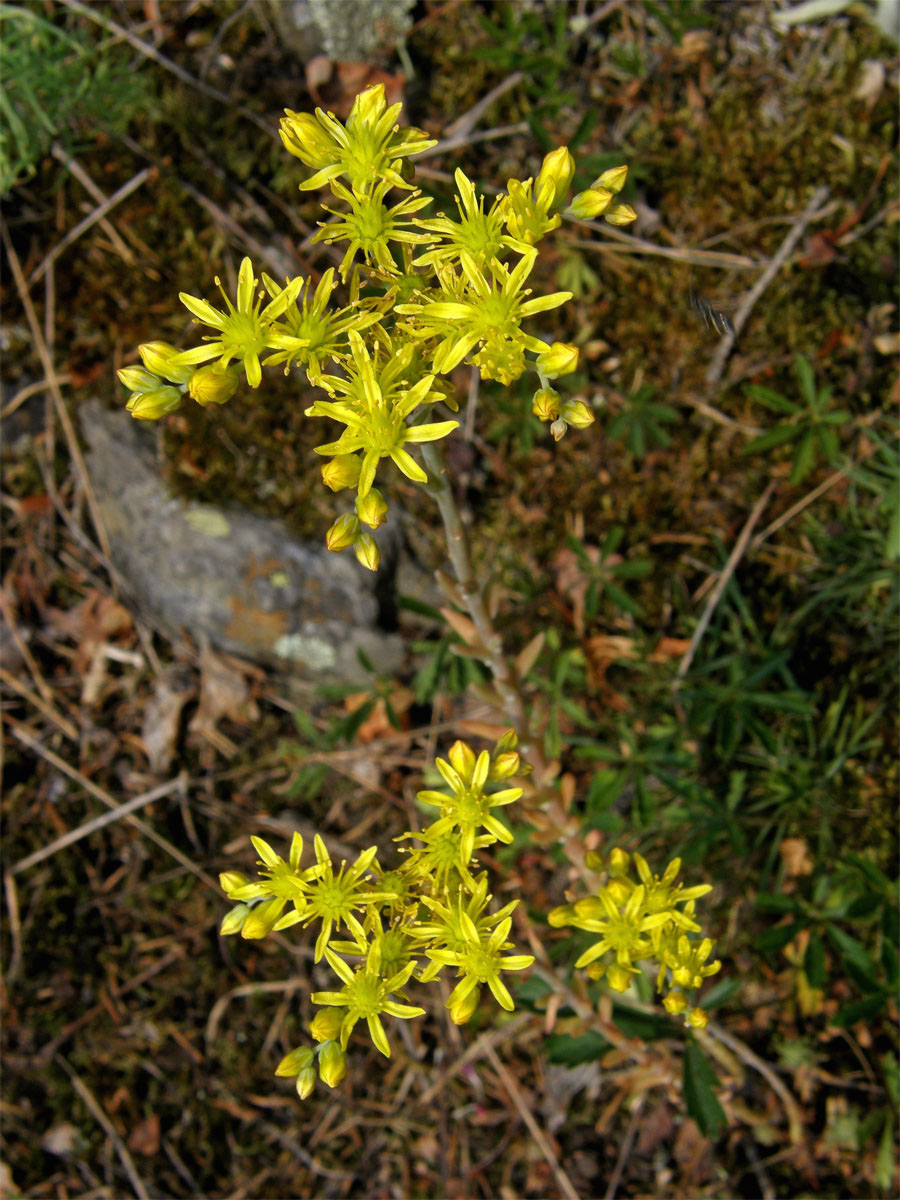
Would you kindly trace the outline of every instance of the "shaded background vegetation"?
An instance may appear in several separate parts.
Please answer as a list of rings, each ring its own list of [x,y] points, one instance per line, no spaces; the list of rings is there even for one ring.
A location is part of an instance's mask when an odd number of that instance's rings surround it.
[[[3,1194],[35,1196],[547,1196],[564,1194],[553,1155],[579,1196],[874,1196],[896,1192],[897,696],[897,46],[862,3],[817,21],[778,25],[779,3],[416,3],[405,38],[319,80],[266,3],[57,3],[0,8],[4,64],[3,504],[4,864],[6,871],[97,812],[90,786],[120,803],[182,773],[177,788],[142,813],[143,830],[120,821],[6,879],[4,930]],[[13,247],[72,417],[89,396],[122,404],[114,374],[141,341],[192,337],[177,291],[211,295],[213,275],[232,278],[243,254],[273,256],[295,274],[324,269],[328,251],[306,244],[321,211],[274,133],[282,108],[345,107],[357,88],[381,79],[403,92],[408,120],[442,137],[493,88],[497,97],[455,146],[422,162],[418,181],[448,206],[457,165],[487,188],[535,174],[546,149],[569,143],[584,188],[609,164],[630,163],[627,199],[640,218],[625,234],[569,221],[544,243],[536,286],[570,288],[576,298],[540,332],[579,343],[583,365],[565,387],[595,405],[597,424],[554,445],[531,413],[531,385],[481,385],[472,432],[449,452],[479,560],[499,588],[498,621],[511,652],[548,633],[530,679],[571,825],[542,835],[524,826],[495,867],[498,897],[523,896],[519,941],[535,940],[566,980],[579,948],[542,919],[571,883],[559,837],[641,850],[659,871],[676,854],[715,889],[708,906],[724,967],[706,996],[718,1026],[745,1051],[710,1039],[694,1095],[683,1094],[681,1031],[651,1011],[647,988],[615,1012],[621,1029],[648,1049],[626,1062],[534,976],[517,991],[520,1016],[505,1024],[488,1008],[458,1032],[440,1007],[398,1037],[389,1065],[360,1042],[345,1085],[301,1104],[271,1070],[307,1021],[312,950],[299,939],[234,944],[216,936],[225,905],[213,879],[226,866],[250,870],[249,833],[319,832],[348,857],[404,831],[433,749],[480,727],[477,671],[418,602],[400,600],[408,669],[360,694],[334,688],[299,708],[285,679],[248,669],[233,701],[191,732],[204,666],[191,644],[164,639],[116,601],[58,406],[32,383],[46,378],[9,264]],[[177,494],[283,517],[297,534],[320,539],[335,513],[313,450],[328,434],[303,418],[303,387],[280,375],[217,412],[185,407],[160,429],[161,469]],[[730,359],[711,377],[720,342],[709,312],[733,318],[820,188],[828,189],[750,312]],[[176,670],[185,698],[172,766],[155,773],[147,759],[148,712]],[[417,517],[407,528],[411,554],[429,568],[441,561],[439,522],[398,475],[388,485]],[[771,491],[701,638],[690,639],[756,502]],[[150,168],[137,187],[47,266],[47,257],[97,204]],[[180,850],[180,864],[147,831]]]

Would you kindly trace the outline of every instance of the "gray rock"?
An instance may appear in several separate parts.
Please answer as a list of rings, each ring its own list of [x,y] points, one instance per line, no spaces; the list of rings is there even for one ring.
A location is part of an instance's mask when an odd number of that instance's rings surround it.
[[[110,542],[112,558],[136,604],[156,624],[174,636],[182,630],[222,650],[269,665],[283,665],[302,680],[359,683],[372,679],[358,659],[361,650],[380,673],[396,673],[405,655],[402,638],[379,627],[380,614],[391,608],[398,544],[389,524],[377,534],[384,561],[377,575],[364,570],[349,554],[333,554],[320,545],[301,543],[279,521],[239,511],[186,502],[168,495],[160,479],[153,428],[133,420],[125,411],[110,412],[94,401],[81,406],[79,415],[87,446],[86,461]]]

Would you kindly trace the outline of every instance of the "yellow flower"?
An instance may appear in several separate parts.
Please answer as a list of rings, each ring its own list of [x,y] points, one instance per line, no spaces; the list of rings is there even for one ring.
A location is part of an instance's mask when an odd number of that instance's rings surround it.
[[[311,240],[328,244],[338,241],[348,241],[349,245],[339,267],[340,278],[345,279],[358,250],[362,252],[367,264],[374,263],[389,275],[397,275],[398,269],[389,246],[390,242],[415,244],[430,240],[427,234],[414,232],[406,219],[432,202],[416,192],[389,208],[384,202],[384,198],[394,185],[384,179],[363,196],[354,194],[335,181],[330,188],[341,199],[345,200],[350,209],[349,213],[340,213],[323,205],[327,211],[338,217],[337,221],[324,224]]]
[[[214,279],[221,292],[227,311],[223,313],[204,300],[185,293],[179,293],[181,301],[198,320],[218,331],[216,336],[203,338],[210,344],[180,354],[178,365],[194,364],[217,358],[225,367],[234,359],[242,361],[248,383],[255,389],[261,381],[260,354],[271,345],[272,322],[296,299],[303,282],[302,278],[292,279],[264,309],[260,299],[253,300],[257,281],[254,277],[250,258],[244,258],[240,266],[235,304],[226,294],[218,277]]]
[[[351,1032],[358,1021],[365,1018],[373,1044],[386,1058],[391,1056],[390,1046],[380,1018],[381,1014],[407,1019],[424,1015],[424,1009],[390,1000],[391,994],[402,990],[414,969],[414,961],[386,979],[382,974],[377,941],[370,949],[364,965],[355,972],[330,948],[325,948],[325,957],[345,986],[339,991],[314,992],[310,997],[313,1003],[347,1008],[340,1029],[340,1047],[345,1050]]]
[[[311,190],[332,182],[342,175],[347,176],[354,190],[361,193],[380,180],[385,180],[392,186],[403,188],[410,187],[400,172],[398,161],[429,148],[437,143],[420,130],[411,127],[401,128],[395,123],[403,107],[400,103],[387,107],[383,84],[378,84],[357,95],[345,127],[331,114],[317,108],[314,117],[289,110],[279,124],[282,141],[289,152],[314,169],[316,173],[300,185],[301,190]]]
[[[377,467],[381,458],[389,456],[405,475],[416,482],[428,482],[426,473],[404,448],[407,444],[433,441],[445,436],[458,426],[457,420],[410,426],[405,421],[419,405],[437,397],[428,398],[434,376],[427,375],[410,387],[403,376],[414,358],[412,347],[407,346],[381,363],[377,353],[374,361],[358,332],[350,331],[349,336],[352,360],[346,366],[346,378],[328,375],[321,376],[318,384],[333,395],[341,395],[343,399],[336,401],[317,401],[305,411],[307,415],[332,417],[348,427],[337,441],[316,448],[317,453],[325,455],[344,455],[362,451],[362,463],[358,486],[359,496],[365,498],[373,484]]]
[[[466,250],[479,268],[483,268],[494,258],[499,258],[503,252],[511,249],[527,254],[528,244],[504,234],[504,216],[498,200],[486,214],[484,208],[484,197],[476,197],[474,186],[461,169],[456,169],[455,178],[459,194],[456,199],[461,221],[455,222],[442,215],[434,219],[416,220],[416,227],[446,240],[414,260],[413,266],[438,266],[444,263],[458,261],[462,250]]]

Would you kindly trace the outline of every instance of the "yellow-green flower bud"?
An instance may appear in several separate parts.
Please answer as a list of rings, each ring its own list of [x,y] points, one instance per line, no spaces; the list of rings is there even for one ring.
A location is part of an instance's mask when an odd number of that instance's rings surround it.
[[[275,1075],[281,1077],[294,1077],[304,1070],[311,1068],[314,1062],[315,1051],[312,1047],[297,1047],[282,1058],[275,1070]]]
[[[563,407],[561,413],[562,418],[569,424],[579,429],[588,428],[595,420],[595,416],[589,405],[584,400],[575,399],[566,403]]]
[[[361,458],[355,454],[340,454],[331,459],[322,466],[321,471],[323,481],[332,491],[336,492],[354,486],[358,483],[361,467]]]
[[[317,1042],[324,1042],[338,1039],[343,1019],[341,1012],[333,1007],[320,1009],[309,1025],[310,1033]]]
[[[663,1000],[663,1005],[667,1012],[673,1015],[679,1015],[685,1012],[688,1007],[688,1002],[685,996],[681,993],[675,992],[670,992]]]
[[[346,1075],[347,1070],[346,1055],[337,1042],[329,1040],[322,1046],[319,1057],[319,1076],[326,1085],[332,1088],[336,1087]]]
[[[606,974],[610,987],[617,992],[625,992],[629,986],[631,981],[631,977],[633,972],[626,967],[618,963],[614,963],[608,966]]]
[[[553,388],[541,388],[533,395],[532,410],[535,416],[542,421],[553,421],[560,415],[560,396]]]
[[[567,423],[560,417],[553,421],[550,426],[550,432],[556,442],[561,441],[567,430]]]
[[[222,889],[229,898],[236,889],[244,886],[250,882],[249,877],[241,872],[234,870],[230,870],[225,872],[220,873],[219,878],[220,885]]]
[[[628,852],[619,847],[615,847],[610,853],[608,861],[608,868],[611,877],[615,878],[624,876],[628,873],[630,858]]]
[[[335,521],[326,533],[326,545],[329,550],[336,552],[342,551],[353,545],[360,532],[361,527],[359,520],[355,514],[344,514]]]
[[[314,1068],[310,1067],[299,1072],[296,1082],[296,1090],[298,1095],[301,1100],[305,1100],[314,1090],[316,1078],[316,1073]]]
[[[461,999],[448,1006],[451,1019],[456,1025],[462,1025],[468,1022],[474,1014],[479,1004],[481,991],[477,986]]]
[[[133,395],[126,406],[133,418],[140,420],[155,420],[174,411],[181,405],[181,393],[177,387],[169,386],[163,386],[145,393]]]
[[[381,558],[379,547],[370,533],[362,532],[354,542],[354,552],[361,565],[372,571],[377,571]]]
[[[372,529],[377,528],[387,520],[388,505],[382,494],[376,489],[372,487],[365,497],[356,499],[356,511],[360,521]]]
[[[223,369],[215,364],[201,367],[195,370],[189,381],[188,390],[192,398],[204,407],[210,404],[223,404],[232,398],[239,386],[240,372],[235,368]]]
[[[472,748],[460,740],[456,740],[448,752],[448,758],[450,763],[463,780],[470,780],[476,764],[476,757]]]
[[[535,192],[539,206],[550,212],[560,209],[564,203],[575,174],[575,162],[567,147],[562,146],[545,156],[536,181]]]
[[[703,1010],[699,1008],[693,1008],[688,1013],[686,1019],[686,1024],[693,1029],[705,1029],[709,1022],[708,1014]]]
[[[239,933],[247,916],[251,910],[247,904],[240,903],[230,910],[223,920],[220,927],[220,933],[223,937]]]
[[[602,854],[596,850],[588,850],[585,855],[585,865],[590,871],[598,872],[603,869],[604,863]]]
[[[627,177],[628,169],[627,165],[622,165],[608,169],[601,174],[591,185],[592,189],[598,189],[603,188],[615,193],[621,191],[625,183]]]
[[[138,351],[145,367],[150,371],[172,383],[183,384],[188,382],[193,371],[193,365],[178,364],[176,361],[182,352],[167,342],[156,341],[139,346]]]
[[[621,878],[611,878],[606,889],[607,893],[615,904],[625,907],[634,887],[629,880]]]
[[[553,378],[573,372],[577,368],[579,357],[579,351],[574,345],[559,342],[555,342],[539,355],[536,361],[537,369],[546,376]]]
[[[285,110],[286,116],[280,120],[280,135],[286,149],[307,165],[319,169],[329,164],[332,160],[334,144],[320,124],[312,115]]]
[[[262,939],[268,935],[278,920],[286,902],[284,898],[276,896],[253,907],[245,919],[241,929],[241,934],[244,939]]]
[[[496,756],[492,762],[489,777],[492,781],[504,780],[515,776],[519,771],[521,762],[519,754],[515,751],[506,751]]]
[[[617,205],[606,213],[604,219],[613,226],[623,226],[631,223],[635,221],[637,217],[635,210],[631,206],[624,204]]]
[[[612,191],[606,188],[591,188],[574,196],[568,212],[579,219],[590,220],[605,213],[613,201],[614,195]]]
[[[140,366],[133,366],[118,370],[117,375],[121,383],[133,393],[142,394],[157,390],[163,383],[161,378]]]
[[[514,728],[508,728],[500,737],[497,741],[494,748],[495,754],[501,754],[508,750],[515,749],[518,744],[518,736]]]

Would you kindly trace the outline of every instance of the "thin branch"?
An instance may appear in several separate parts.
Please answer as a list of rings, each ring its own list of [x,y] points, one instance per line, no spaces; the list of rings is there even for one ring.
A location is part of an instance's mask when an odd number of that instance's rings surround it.
[[[76,1091],[98,1123],[111,1140],[139,1200],[149,1200],[149,1196],[128,1150],[111,1121],[99,1103],[77,1073],[60,1054],[56,1059],[67,1073]]]
[[[59,143],[54,143],[51,147],[51,154],[70,171],[72,175],[100,206],[105,205],[108,201],[106,194],[99,188],[77,160],[71,157]],[[127,263],[133,264],[135,260],[134,252],[124,241],[114,226],[104,216],[100,221],[101,226],[107,234],[115,249]]]
[[[793,1145],[798,1146],[804,1141],[802,1112],[792,1094],[774,1070],[739,1039],[735,1038],[715,1023],[710,1023],[699,1037],[711,1036],[718,1040],[749,1066],[756,1070],[769,1084],[782,1102],[788,1119],[790,1140]]]
[[[103,202],[64,236],[54,247],[27,279],[26,286],[29,290],[45,275],[49,268],[64,252],[67,248],[81,237],[86,231],[99,222],[103,223],[106,214],[144,184],[153,173],[153,169],[148,167],[139,172],[131,179]]]
[[[525,1101],[519,1088],[514,1079],[497,1055],[492,1045],[488,1044],[486,1048],[486,1056],[499,1076],[504,1087],[514,1104],[531,1135],[550,1167],[563,1194],[570,1200],[579,1200],[579,1196],[567,1174],[562,1167],[545,1134],[537,1123],[531,1110]]]
[[[90,511],[92,520],[102,552],[108,562],[111,557],[109,542],[102,517],[70,417],[57,382],[57,376],[46,341],[40,329],[24,278],[20,263],[5,223],[0,221],[0,233],[31,332],[34,345],[43,368],[56,413],[64,430],[69,450]]]
[[[179,776],[116,807],[116,809],[86,822],[16,863],[10,869],[10,873],[14,875],[31,867],[89,835],[155,801],[184,786],[186,781],[185,776]]]
[[[120,807],[106,792],[44,745],[22,725],[7,718],[12,727],[12,732],[16,739],[42,757],[53,766],[82,787],[110,809],[117,812]],[[122,818],[152,841],[198,878],[220,897],[222,893],[217,882],[193,862],[178,848],[130,812]]]
[[[688,648],[679,666],[673,686],[675,691],[687,673],[706,630],[718,604],[745,551],[751,535],[767,504],[775,487],[775,481],[771,480],[754,507],[712,591],[692,637]]]
[[[798,217],[779,248],[746,296],[734,316],[732,330],[723,336],[706,372],[706,383],[709,397],[718,389],[730,353],[751,312],[762,295],[791,254],[809,225],[823,215],[820,211],[829,194],[828,186],[818,187],[806,207]]]
[[[144,42],[129,30],[103,14],[96,6],[83,3],[79,0],[60,0],[66,7],[99,24],[109,32],[123,39],[140,53],[174,75],[184,83],[214,100],[236,110],[247,119],[251,121],[271,137],[276,134],[270,123],[237,103],[226,93],[201,81],[150,45]]]
[[[851,467],[844,467],[829,477],[775,520],[764,530],[753,539],[752,549],[756,549],[774,533],[788,523],[797,515],[842,479],[848,475]]]

